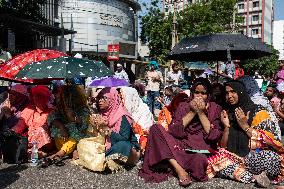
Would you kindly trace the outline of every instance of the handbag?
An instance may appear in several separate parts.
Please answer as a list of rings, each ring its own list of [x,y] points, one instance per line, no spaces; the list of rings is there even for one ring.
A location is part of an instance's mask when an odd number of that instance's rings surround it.
[[[79,159],[75,160],[75,163],[93,171],[96,171],[100,172],[105,170],[105,139],[103,136],[99,135],[97,137],[93,137],[81,139],[78,144],[77,147],[78,152],[79,156]]]
[[[20,135],[15,133],[11,131],[7,131],[3,133],[2,138],[1,146],[2,148],[3,162],[10,164],[19,164],[26,163],[28,159],[28,155],[27,151],[28,147],[28,138],[25,136]]]

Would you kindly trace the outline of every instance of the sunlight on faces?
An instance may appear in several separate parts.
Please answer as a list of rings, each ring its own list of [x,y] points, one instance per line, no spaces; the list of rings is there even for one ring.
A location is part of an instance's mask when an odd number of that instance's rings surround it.
[[[97,99],[97,104],[100,110],[107,110],[110,104],[108,98],[105,96],[98,96]]]
[[[202,85],[198,85],[195,89],[194,94],[194,98],[201,98],[205,101],[208,97],[207,91],[206,90],[204,86]]]
[[[267,87],[266,91],[265,92],[265,96],[269,97],[273,97],[274,95],[275,90],[271,87]]]
[[[280,108],[283,113],[284,111],[284,97],[281,101],[281,103]]]
[[[230,104],[230,105],[234,105],[238,103],[238,96],[237,92],[233,90],[230,86],[226,86],[226,102]]]

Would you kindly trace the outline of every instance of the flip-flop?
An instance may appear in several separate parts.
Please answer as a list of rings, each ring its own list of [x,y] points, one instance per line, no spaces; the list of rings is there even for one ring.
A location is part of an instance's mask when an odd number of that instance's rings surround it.
[[[43,158],[42,162],[40,164],[41,169],[42,168],[46,168],[51,165],[55,163],[54,162],[51,158],[44,157],[46,158]]]
[[[64,157],[61,157],[57,155],[52,158],[54,162],[55,165],[58,166],[64,166],[65,165],[64,161],[63,163]]]

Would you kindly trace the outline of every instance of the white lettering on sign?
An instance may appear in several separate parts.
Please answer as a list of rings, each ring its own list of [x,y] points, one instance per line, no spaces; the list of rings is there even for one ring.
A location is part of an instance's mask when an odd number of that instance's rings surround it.
[[[107,25],[123,28],[123,17],[121,16],[119,16],[107,14],[100,13],[99,15],[100,15],[101,20],[101,24],[106,25]]]

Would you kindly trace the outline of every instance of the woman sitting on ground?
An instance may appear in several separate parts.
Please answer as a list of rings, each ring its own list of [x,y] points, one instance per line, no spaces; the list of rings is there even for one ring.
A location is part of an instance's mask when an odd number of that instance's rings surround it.
[[[36,86],[31,89],[31,99],[32,103],[23,110],[20,117],[18,122],[15,126],[10,129],[18,134],[22,134],[28,131],[28,137],[29,147],[32,147],[32,143],[36,143],[38,150],[39,148],[39,153],[40,157],[47,156],[47,152],[49,152],[52,145],[51,140],[49,133],[49,128],[47,122],[47,118],[52,110],[48,105],[51,95],[51,93],[47,87],[43,86]]]
[[[49,157],[50,159],[63,157],[63,156],[71,154],[76,148],[77,144],[80,140],[86,136],[86,130],[89,124],[90,112],[87,105],[87,98],[84,89],[78,85],[66,85],[58,88],[55,96],[56,108],[54,112],[52,112],[48,118],[48,123],[51,127],[51,135],[55,140],[55,144],[58,152]],[[75,152],[73,158],[78,158]]]
[[[163,107],[160,113],[159,114],[158,120],[158,124],[162,125],[167,131],[169,127],[172,121],[172,117],[173,115],[176,111],[180,103],[187,101],[189,97],[186,93],[182,92],[180,92],[172,99],[169,105]]]
[[[9,95],[7,99],[3,102],[2,107],[0,111],[0,125],[1,123],[0,132],[5,131],[8,129],[10,129],[17,124],[18,121],[21,116],[22,111],[30,104],[29,95],[26,86],[19,84],[15,84],[17,85],[12,86],[10,90],[9,91]]]
[[[210,95],[210,83],[207,79],[199,78],[194,81],[193,87],[191,88],[192,96],[185,102],[180,103],[173,115],[173,119],[167,132],[163,126],[157,124],[152,126],[149,133],[145,154],[143,166],[139,173],[139,175],[149,182],[159,182],[167,180],[169,175],[178,175],[180,186],[187,186],[192,182],[192,178],[197,181],[207,181],[208,179],[206,174],[207,162],[207,156],[199,153],[187,153],[184,149],[203,150],[211,150],[212,148],[216,148],[218,142],[222,135],[222,132],[220,126],[220,119],[221,107],[215,103],[209,101]],[[169,172],[172,168],[174,169]]]
[[[124,106],[130,115],[133,120],[132,128],[138,139],[142,151],[144,151],[147,142],[147,138],[148,132],[150,128],[154,123],[154,119],[152,113],[151,113],[147,104],[143,102],[138,93],[136,89],[131,87],[120,87],[119,90],[122,98],[122,102]]]
[[[222,111],[221,120],[225,128],[222,139],[220,143],[222,148],[219,151],[215,156],[209,158],[208,175],[212,178],[217,172],[219,176],[231,178],[244,183],[251,183],[256,182],[263,187],[267,187],[270,183],[269,179],[274,179],[280,174],[280,156],[276,153],[278,152],[282,153],[284,151],[281,143],[274,138],[277,138],[277,133],[274,126],[268,111],[266,109],[259,105],[254,104],[247,93],[243,83],[239,81],[231,81],[225,84],[227,108],[227,110]]]
[[[100,91],[97,97],[97,104],[99,112],[98,116],[93,117],[95,124],[100,128],[105,128],[107,125],[106,148],[106,163],[108,168],[112,171],[116,171],[121,168],[121,164],[126,164],[135,165],[138,161],[140,157],[140,147],[132,129],[132,119],[128,113],[125,109],[120,99],[118,91],[114,88],[105,88]]]

